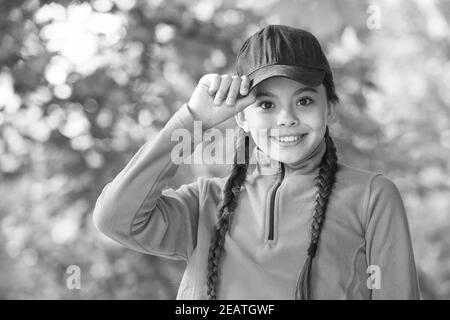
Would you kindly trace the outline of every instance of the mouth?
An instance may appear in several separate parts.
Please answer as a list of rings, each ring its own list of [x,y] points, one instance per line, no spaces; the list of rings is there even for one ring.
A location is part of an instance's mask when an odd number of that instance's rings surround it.
[[[278,144],[282,146],[293,146],[301,143],[305,138],[308,134],[306,132],[305,134],[297,135],[286,136],[278,137],[274,136],[270,136],[270,138]]]

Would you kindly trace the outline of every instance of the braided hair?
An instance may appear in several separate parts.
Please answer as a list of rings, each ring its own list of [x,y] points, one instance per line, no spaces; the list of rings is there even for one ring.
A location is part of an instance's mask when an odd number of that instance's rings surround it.
[[[326,151],[321,161],[318,175],[315,180],[316,191],[312,221],[310,233],[310,242],[307,251],[307,258],[304,265],[301,270],[298,287],[296,291],[296,299],[303,300],[310,300],[311,298],[310,282],[311,274],[312,260],[315,256],[317,249],[320,234],[325,216],[329,198],[331,194],[333,186],[334,186],[337,169],[337,151],[331,138],[327,126],[325,135],[326,147]]]
[[[249,161],[249,136],[245,134],[242,129],[240,129],[236,149],[234,156],[234,164],[230,174],[225,184],[223,191],[223,200],[219,211],[218,218],[215,228],[215,232],[212,237],[211,242],[208,259],[207,292],[208,300],[216,300],[216,290],[219,279],[219,264],[223,253],[225,237],[226,233],[229,229],[231,222],[232,215],[237,205],[239,196],[240,189],[246,177]],[[245,159],[245,164],[238,164],[238,156],[244,147]]]
[[[233,214],[238,202],[240,189],[246,178],[249,161],[249,136],[245,134],[240,130],[240,135],[238,136],[236,150],[234,156],[234,163],[223,190],[223,199],[218,214],[218,218],[211,241],[208,258],[207,275],[207,300],[216,300],[217,289],[219,282],[219,268],[221,259],[224,252],[224,247],[225,237],[230,227]],[[327,126],[324,137],[326,144],[326,150],[321,160],[319,172],[315,180],[316,191],[312,221],[310,233],[310,242],[307,251],[307,258],[300,274],[298,286],[295,297],[301,300],[307,300],[311,299],[310,281],[311,275],[312,261],[316,254],[319,239],[327,208],[328,202],[330,196],[335,182],[335,178],[337,170],[337,151],[333,141],[329,134],[329,130]],[[327,72],[323,81],[326,91],[328,101],[336,104],[339,100],[335,92],[332,74]],[[242,151],[244,147],[245,159],[245,164],[238,164],[237,160],[238,156]]]

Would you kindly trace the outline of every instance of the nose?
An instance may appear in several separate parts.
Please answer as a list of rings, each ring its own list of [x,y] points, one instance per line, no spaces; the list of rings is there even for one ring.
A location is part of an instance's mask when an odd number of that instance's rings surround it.
[[[297,125],[299,122],[299,120],[292,112],[288,111],[281,111],[278,118],[277,123],[278,126],[283,127],[289,127]]]

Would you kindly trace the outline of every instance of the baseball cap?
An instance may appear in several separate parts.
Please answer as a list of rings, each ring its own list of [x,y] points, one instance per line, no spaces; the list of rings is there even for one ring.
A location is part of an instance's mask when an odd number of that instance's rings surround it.
[[[297,81],[305,85],[315,87],[322,83],[326,73],[332,73],[329,64],[318,40],[308,31],[285,25],[268,25],[252,35],[244,42],[236,58],[235,73],[240,76],[247,75],[251,81],[250,90],[264,80],[276,76],[283,76]]]

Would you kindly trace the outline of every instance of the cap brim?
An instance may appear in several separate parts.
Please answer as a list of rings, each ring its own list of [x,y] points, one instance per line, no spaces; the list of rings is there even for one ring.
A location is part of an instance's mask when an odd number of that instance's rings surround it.
[[[251,82],[250,90],[266,79],[277,76],[286,77],[299,82],[307,86],[315,87],[320,85],[323,81],[325,75],[325,71],[314,68],[300,66],[284,65],[267,65],[248,74],[248,77]]]

